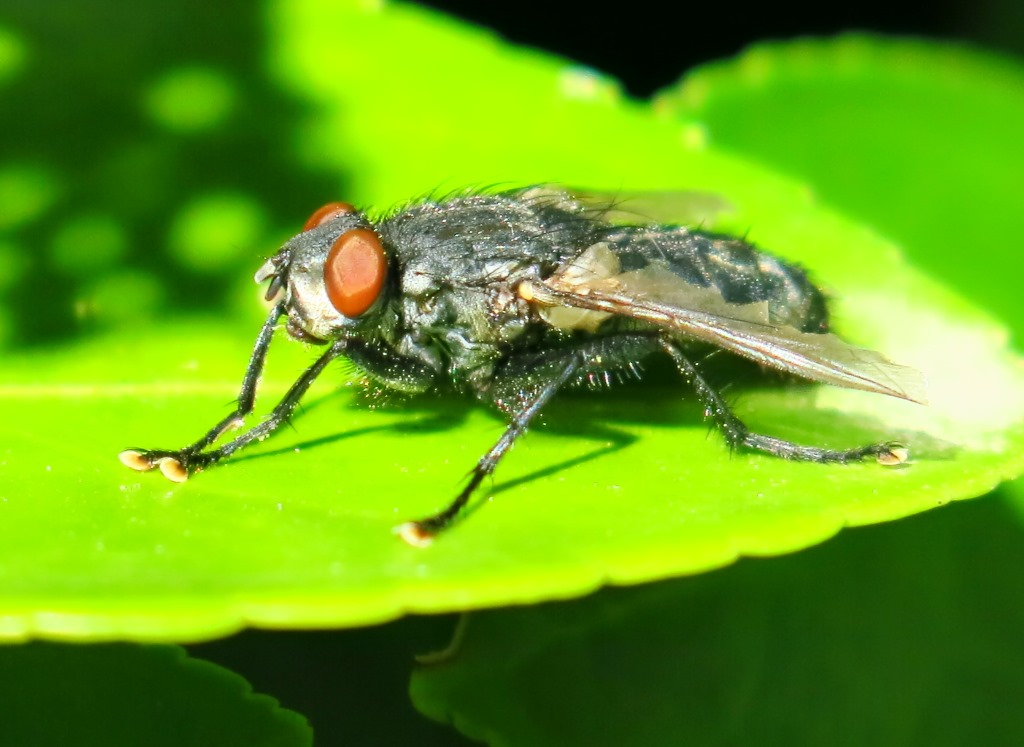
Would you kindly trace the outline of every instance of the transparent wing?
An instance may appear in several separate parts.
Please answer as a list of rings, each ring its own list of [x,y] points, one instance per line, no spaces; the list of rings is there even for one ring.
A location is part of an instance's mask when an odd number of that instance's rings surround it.
[[[810,380],[887,395],[926,404],[925,379],[918,370],[892,362],[877,352],[853,346],[832,334],[805,333],[787,325],[769,323],[767,303],[736,305],[727,303],[716,291],[688,283],[666,268],[651,265],[640,270],[618,273],[618,260],[608,247],[598,244],[588,249],[574,264],[543,283],[531,283],[519,290],[523,296],[541,306],[541,315],[555,327],[592,330],[610,316],[622,316],[649,322],[691,339],[704,341],[762,364]]]
[[[711,222],[721,214],[731,212],[734,208],[724,197],[710,192],[680,191],[652,191],[622,192],[617,194],[579,191],[572,191],[573,197],[585,205],[606,206],[606,220],[617,223],[651,223],[677,225],[700,226]]]
[[[532,188],[527,192],[527,197],[561,203],[571,210],[574,205],[600,212],[604,220],[614,223],[700,226],[711,222],[721,214],[733,211],[733,205],[720,195],[708,192],[680,190],[654,191],[630,191],[608,192],[580,189],[551,184]]]

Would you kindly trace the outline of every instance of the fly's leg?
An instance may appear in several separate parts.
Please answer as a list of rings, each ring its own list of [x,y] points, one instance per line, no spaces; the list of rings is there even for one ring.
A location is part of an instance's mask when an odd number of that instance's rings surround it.
[[[203,452],[196,448],[197,444],[209,445],[209,434],[197,443],[179,450],[147,450],[135,452],[140,460],[145,460],[151,467],[159,465],[161,471],[167,478],[177,482],[184,482],[190,473],[211,465],[235,452],[255,440],[262,440],[286,421],[311,384],[330,362],[345,350],[345,341],[338,341],[319,357],[296,381],[263,422],[218,448]],[[127,464],[123,452],[121,460]]]
[[[252,412],[255,402],[256,389],[277,321],[284,313],[284,304],[277,304],[264,323],[256,340],[242,383],[235,410],[219,422],[195,443],[178,450],[157,450],[127,449],[119,455],[120,462],[137,471],[147,471],[159,466],[167,478],[180,482],[187,478],[187,471],[181,470],[181,464],[210,445],[231,428],[238,427],[244,422],[245,416]]]
[[[485,477],[491,474],[504,454],[510,449],[516,438],[523,434],[534,416],[567,381],[605,380],[609,371],[619,369],[634,369],[634,363],[659,349],[660,334],[648,332],[623,332],[565,346],[522,352],[508,358],[496,369],[489,387],[477,394],[508,410],[502,402],[515,402],[519,405],[511,411],[511,421],[499,440],[479,461],[472,471],[469,482],[450,505],[434,516],[405,523],[395,529],[408,544],[424,547],[436,535],[455,521]]]
[[[747,448],[768,453],[784,459],[828,463],[844,463],[861,460],[873,456],[882,464],[891,466],[905,462],[908,455],[906,447],[898,442],[885,442],[844,450],[834,450],[802,445],[762,434],[754,433],[737,417],[719,394],[701,375],[697,367],[670,338],[662,337],[660,343],[663,350],[668,353],[687,382],[692,386],[707,412],[714,420],[730,446]]]
[[[244,378],[236,410],[221,421],[195,443],[177,450],[150,450],[132,449],[121,453],[120,458],[125,465],[142,472],[158,466],[164,476],[175,482],[184,482],[189,474],[212,464],[255,440],[263,438],[285,422],[307,389],[328,363],[344,351],[346,342],[338,341],[304,372],[265,420],[257,426],[219,448],[208,451],[203,451],[228,430],[241,424],[243,418],[252,411],[255,399],[255,391],[275,324],[282,312],[279,305],[265,323],[258,338]]]
[[[511,421],[502,435],[490,450],[481,458],[473,469],[468,483],[449,506],[433,516],[405,523],[396,528],[396,532],[410,545],[424,546],[430,543],[433,537],[451,524],[461,512],[483,480],[494,471],[499,461],[525,431],[533,418],[558,390],[576,371],[579,364],[579,356],[574,352],[572,356],[553,377],[548,380],[523,407],[513,414]]]
[[[199,453],[183,452],[171,452],[164,458],[178,462],[176,467],[172,465],[171,470],[175,473],[181,469],[186,477],[188,473],[211,465],[235,452],[254,441],[262,440],[286,422],[309,387],[330,362],[344,352],[346,346],[344,340],[335,343],[308,368],[303,373],[263,421],[234,439],[217,448]],[[165,468],[166,460],[160,466],[165,475],[174,479]]]

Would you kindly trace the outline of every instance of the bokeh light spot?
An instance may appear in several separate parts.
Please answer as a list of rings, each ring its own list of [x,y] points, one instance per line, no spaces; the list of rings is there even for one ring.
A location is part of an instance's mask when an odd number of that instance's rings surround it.
[[[137,270],[125,270],[105,275],[88,287],[75,303],[75,315],[80,321],[96,323],[106,326],[117,326],[131,324],[152,316],[154,312],[163,302],[164,290],[160,280],[150,274]]]
[[[234,108],[236,97],[236,89],[228,77],[215,69],[194,67],[179,69],[169,72],[152,84],[144,96],[144,107],[151,117],[161,125],[176,132],[187,133],[211,129],[224,122]]]
[[[201,196],[184,207],[177,215],[171,228],[169,239],[171,254],[183,265],[202,272],[216,272],[229,268],[242,257],[257,256],[266,223],[266,214],[257,202],[248,196],[236,193],[218,193]]]
[[[57,192],[57,182],[48,171],[39,166],[22,164],[0,167],[0,230],[9,229],[19,226],[35,218],[45,211],[55,199]]]
[[[68,221],[57,228],[52,240],[51,251],[54,264],[62,270],[72,273],[87,272],[108,267],[123,256],[127,247],[127,239],[120,223],[110,216],[98,215],[85,215]]]
[[[27,49],[23,40],[10,29],[0,26],[0,86],[13,79],[24,69],[27,56]]]

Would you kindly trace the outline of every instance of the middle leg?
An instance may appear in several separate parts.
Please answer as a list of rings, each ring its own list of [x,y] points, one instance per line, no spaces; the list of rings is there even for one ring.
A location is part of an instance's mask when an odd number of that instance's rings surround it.
[[[662,349],[672,358],[683,377],[692,387],[708,413],[713,419],[730,446],[747,448],[768,453],[784,459],[828,463],[844,463],[862,460],[873,455],[882,464],[889,466],[903,463],[907,458],[907,448],[898,442],[883,442],[842,450],[835,450],[802,445],[774,437],[753,432],[739,419],[717,391],[702,376],[695,363],[688,358],[671,338],[662,335],[660,342]]]

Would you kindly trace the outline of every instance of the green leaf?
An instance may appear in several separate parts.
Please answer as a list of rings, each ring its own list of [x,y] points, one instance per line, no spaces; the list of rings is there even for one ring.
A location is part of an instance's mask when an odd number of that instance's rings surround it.
[[[692,189],[722,195],[735,209],[709,227],[748,235],[758,245],[805,264],[835,299],[837,328],[850,340],[922,369],[930,379],[930,408],[856,392],[769,384],[739,396],[738,409],[751,425],[797,441],[836,446],[896,437],[910,441],[914,462],[904,468],[792,464],[749,454],[730,455],[677,384],[568,394],[546,410],[546,421],[523,440],[482,494],[495,497],[428,549],[408,548],[390,533],[396,523],[436,511],[452,498],[472,464],[502,431],[502,420],[462,399],[438,395],[376,411],[360,405],[354,394],[332,395],[339,376],[324,377],[289,431],[180,486],[125,470],[114,457],[125,446],[175,447],[191,441],[228,410],[259,322],[256,314],[249,329],[183,318],[57,349],[7,356],[0,367],[4,420],[0,427],[0,633],[12,639],[35,635],[98,639],[188,640],[219,635],[246,625],[294,627],[367,624],[411,611],[438,612],[573,596],[610,582],[630,583],[716,568],[743,554],[778,554],[832,537],[842,526],[887,520],[983,492],[1021,471],[1024,401],[1019,362],[1005,350],[1006,332],[999,324],[902,262],[896,248],[870,230],[816,204],[805,185],[705,147],[699,131],[621,99],[614,85],[556,59],[512,49],[410,6],[306,2],[274,5],[275,76],[308,104],[309,119],[282,148],[295,148],[310,166],[352,170],[354,194],[328,195],[383,206],[438,187],[553,180],[604,189]],[[282,339],[273,347],[261,404],[284,393],[312,353]]]
[[[0,726],[0,743],[7,745],[104,745],[111,747],[206,745],[221,747],[296,747],[313,744],[311,730],[302,716],[281,708],[270,696],[254,695],[243,678],[205,661],[188,658],[180,648],[118,644],[87,646],[34,643],[24,646],[0,648],[0,698],[4,705],[4,717]]]
[[[580,601],[467,615],[451,649],[424,660],[410,687],[415,704],[425,713],[491,745],[551,745],[636,744],[640,745],[731,744],[925,745],[1020,744],[1024,739],[1024,716],[1011,706],[1024,688],[1024,651],[1018,641],[1024,619],[1024,596],[1017,571],[1024,562],[1020,509],[1006,501],[991,500],[952,507],[909,521],[845,532],[832,542],[796,555],[764,561],[746,561],[714,573],[630,589],[609,590]]]
[[[605,582],[635,582],[715,568],[743,554],[776,554],[821,541],[845,526],[891,519],[982,492],[1020,471],[1024,396],[1014,359],[1000,349],[1005,332],[963,302],[907,268],[884,242],[826,212],[793,205],[775,230],[792,235],[790,245],[841,293],[840,316],[858,342],[893,352],[928,375],[932,405],[926,408],[873,395],[829,388],[764,387],[741,397],[740,412],[756,426],[810,443],[842,444],[898,435],[910,442],[915,462],[895,471],[872,464],[833,466],[790,463],[762,456],[728,453],[678,387],[575,394],[553,404],[541,426],[500,466],[489,501],[427,550],[408,547],[391,534],[396,523],[435,511],[451,498],[466,471],[503,428],[499,419],[459,399],[438,397],[381,410],[358,406],[352,394],[328,397],[338,378],[325,376],[294,428],[181,486],[125,470],[114,458],[127,445],[162,447],[188,442],[224,413],[246,358],[250,330],[229,331],[192,324],[153,330],[137,340],[107,339],[55,352],[11,358],[4,365],[2,450],[4,543],[0,549],[0,584],[6,634],[185,639],[220,634],[244,624],[301,626],[364,624],[412,611],[434,612],[582,594]],[[312,353],[280,339],[262,384],[267,396],[281,395]],[[816,252],[819,235],[834,253]]]

